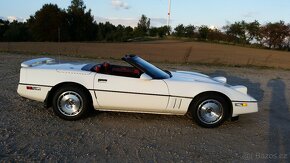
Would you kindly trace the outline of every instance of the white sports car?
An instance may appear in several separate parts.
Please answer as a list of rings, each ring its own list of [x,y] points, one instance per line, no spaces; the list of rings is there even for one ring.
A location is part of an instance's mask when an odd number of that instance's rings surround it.
[[[195,122],[201,126],[210,128],[220,126],[226,119],[236,118],[241,114],[257,112],[258,108],[257,101],[252,97],[247,94],[247,88],[244,86],[231,86],[226,83],[226,78],[222,77],[211,78],[206,75],[194,72],[182,71],[172,71],[162,70],[139,57],[135,55],[127,55],[121,59],[129,64],[128,66],[112,65],[106,62],[101,64],[57,63],[54,59],[48,58],[40,58],[27,61],[21,64],[20,79],[18,87],[18,93],[23,97],[42,102],[48,107],[52,106],[55,114],[61,118],[68,120],[76,120],[86,116],[91,108],[98,110],[108,111],[131,112],[160,114],[183,115],[190,113]]]

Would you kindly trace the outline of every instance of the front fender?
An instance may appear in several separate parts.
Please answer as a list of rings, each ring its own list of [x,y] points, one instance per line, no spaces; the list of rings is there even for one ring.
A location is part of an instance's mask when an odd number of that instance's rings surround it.
[[[193,82],[183,81],[175,81],[165,80],[168,86],[169,90],[169,94],[173,96],[181,96],[191,98],[193,98],[199,94],[204,92],[208,92],[212,91],[221,93],[225,95],[232,101],[249,101],[256,102],[256,99],[255,99],[247,94],[241,92],[228,85],[221,84],[217,83],[210,83],[194,81]]]

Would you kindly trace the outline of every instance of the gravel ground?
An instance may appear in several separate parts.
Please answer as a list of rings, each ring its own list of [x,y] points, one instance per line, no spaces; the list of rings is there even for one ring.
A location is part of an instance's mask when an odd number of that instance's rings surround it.
[[[256,162],[290,162],[290,101],[290,76],[289,71],[280,70],[224,67],[188,65],[158,64],[158,66],[165,68],[198,71],[214,76],[221,75],[227,77],[230,84],[242,84],[248,87],[250,94],[259,100],[259,112],[254,114],[242,115],[239,121],[233,122],[227,122],[218,128],[212,129],[205,129],[198,126],[185,116],[173,116],[142,114],[106,112],[95,112],[88,118],[74,122],[64,121],[55,116],[51,108],[45,109],[42,103],[36,102],[21,98],[16,91],[19,78],[20,63],[35,56],[15,54],[0,53],[0,162],[11,161],[57,161],[111,162],[243,162],[247,161]],[[61,59],[74,61],[79,60],[90,60],[77,58],[61,57]],[[102,60],[94,60],[98,62]]]

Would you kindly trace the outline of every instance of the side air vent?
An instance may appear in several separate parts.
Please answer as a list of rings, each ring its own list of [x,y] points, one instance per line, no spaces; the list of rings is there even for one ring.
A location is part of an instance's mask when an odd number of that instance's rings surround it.
[[[182,104],[182,98],[172,97],[170,97],[169,106],[169,108],[174,109],[180,109],[180,108]]]

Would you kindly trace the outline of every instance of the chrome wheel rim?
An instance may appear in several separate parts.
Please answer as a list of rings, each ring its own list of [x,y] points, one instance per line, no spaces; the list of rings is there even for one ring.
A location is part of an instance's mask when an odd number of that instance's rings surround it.
[[[83,106],[83,100],[81,96],[77,93],[72,91],[68,91],[64,92],[59,96],[57,104],[58,104],[58,109],[63,115],[68,116],[75,116],[79,114],[82,110]]]
[[[199,106],[197,111],[199,120],[206,124],[214,124],[218,122],[222,119],[223,115],[223,109],[222,104],[218,101],[213,99],[210,99],[203,101]]]

